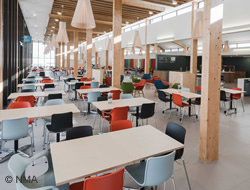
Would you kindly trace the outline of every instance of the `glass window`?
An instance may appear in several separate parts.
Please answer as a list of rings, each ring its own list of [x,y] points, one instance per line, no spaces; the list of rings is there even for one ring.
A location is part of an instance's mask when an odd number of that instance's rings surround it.
[[[144,27],[145,26],[145,22],[144,22],[140,24],[140,27]]]
[[[172,13],[167,14],[163,16],[163,20],[165,20],[176,16],[176,12],[172,12]]]
[[[151,20],[151,24],[159,22],[162,20],[162,17],[158,17],[156,18],[155,18]]]
[[[136,30],[135,29],[139,28],[139,25],[134,25],[133,27],[132,25],[132,30]]]
[[[192,11],[192,6],[191,6],[184,8],[177,11],[177,14],[180,15],[187,13]]]
[[[204,8],[204,2],[200,2],[199,4],[199,8]]]
[[[238,48],[249,48],[250,47],[250,43],[239,43],[238,46]]]
[[[127,28],[126,27],[125,32],[131,31],[131,30],[130,26],[129,28]]]

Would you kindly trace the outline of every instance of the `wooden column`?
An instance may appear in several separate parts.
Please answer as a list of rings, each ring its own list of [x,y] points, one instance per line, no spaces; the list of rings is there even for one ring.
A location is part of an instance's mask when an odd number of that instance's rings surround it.
[[[0,0],[0,109],[3,109],[3,15],[2,0]]]
[[[87,49],[86,60],[86,74],[87,78],[92,78],[92,29],[87,29],[86,32]]]
[[[123,75],[124,75],[124,53],[125,49],[123,48],[122,47],[121,61],[120,70],[120,74]]]
[[[78,75],[78,32],[76,31],[74,31],[74,76],[77,77]]]
[[[144,72],[145,74],[149,74],[150,72],[150,45],[147,44],[147,27],[150,21],[148,20],[144,21],[146,22],[145,27],[145,65]]]
[[[198,39],[193,37],[195,36],[193,35],[194,31],[195,19],[194,21],[195,14],[195,10],[197,10],[199,5],[199,3],[197,2],[192,2],[192,14],[191,29],[191,33],[192,37],[191,42],[191,48],[190,65],[191,63],[190,67],[190,71],[191,73],[195,73],[195,80],[194,82],[196,87],[196,83],[197,78],[196,80],[197,66],[197,59],[198,43]]]
[[[115,87],[120,88],[120,68],[122,53],[121,43],[122,27],[122,0],[113,0],[113,39],[114,37],[113,44],[113,53],[112,60],[113,58],[112,75],[112,86]]]
[[[66,68],[65,67],[65,43],[62,43],[62,69]]]
[[[98,67],[98,52],[95,52],[95,69],[99,68]]]
[[[59,69],[60,65],[60,44],[58,49],[57,47],[56,50],[56,67],[58,67]]]
[[[202,68],[202,91],[200,121],[200,159],[206,163],[208,163],[218,159],[219,155],[219,126],[220,104],[220,93],[221,71],[221,62],[222,34],[223,12],[223,0],[206,0],[204,8],[203,25],[204,23],[203,32],[203,45]]]
[[[68,43],[67,46],[67,75],[69,75],[70,63],[70,43]]]
[[[107,49],[105,53],[106,53],[105,69],[106,71],[108,69],[109,61],[109,51]]]

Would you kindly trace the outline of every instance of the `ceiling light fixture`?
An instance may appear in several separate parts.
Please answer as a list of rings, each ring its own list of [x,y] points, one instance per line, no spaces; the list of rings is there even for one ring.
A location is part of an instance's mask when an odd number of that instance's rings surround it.
[[[153,11],[149,11],[149,14],[152,15],[153,15]]]
[[[67,43],[69,42],[66,28],[66,22],[64,22],[60,21],[59,24],[59,29],[56,39],[57,42],[63,43]],[[63,9],[64,5],[62,5],[62,12],[63,14]]]
[[[71,26],[76,27],[74,28],[87,29],[91,29],[96,28],[96,25],[90,0],[78,0],[77,4],[73,17],[71,24]]]
[[[58,15],[62,15],[62,13],[61,12],[57,12]]]
[[[60,19],[55,19],[56,22],[60,21],[58,20]]]
[[[177,5],[177,1],[173,0],[172,3],[173,5]]]

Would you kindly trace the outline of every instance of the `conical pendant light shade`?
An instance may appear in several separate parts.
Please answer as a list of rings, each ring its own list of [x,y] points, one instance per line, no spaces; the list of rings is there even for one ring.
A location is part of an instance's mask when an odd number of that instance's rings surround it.
[[[52,39],[52,44],[53,48],[59,48],[58,42],[56,41],[57,35],[55,34],[53,34]]]
[[[229,41],[225,41],[224,48],[223,47],[223,52],[230,52]]]
[[[57,36],[56,41],[62,43],[67,43],[69,42],[67,33],[66,28],[66,22],[59,22],[59,30]]]
[[[131,54],[135,54],[135,49],[136,48],[132,47],[131,52]]]
[[[203,11],[197,11],[196,14],[195,24],[193,36],[194,38],[198,38],[202,37],[203,33]]]
[[[74,27],[82,29],[92,29],[96,27],[96,26],[93,13],[92,8],[90,1],[91,0],[78,0],[78,1],[73,17],[71,24]]]
[[[112,51],[112,40],[110,38],[108,41],[107,49],[105,50]]]
[[[142,45],[139,34],[139,31],[135,31],[135,34],[133,43],[132,47],[142,49]]]
[[[142,56],[142,50],[140,48],[139,55],[140,56]]]

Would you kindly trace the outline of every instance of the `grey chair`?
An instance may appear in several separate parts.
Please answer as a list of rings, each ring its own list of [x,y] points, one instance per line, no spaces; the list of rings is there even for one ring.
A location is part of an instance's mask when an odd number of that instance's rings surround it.
[[[28,125],[28,118],[19,118],[21,119],[17,119],[3,120],[2,123],[2,127],[1,125],[2,130],[0,132],[1,149],[0,153],[7,152],[13,151],[12,150],[4,150],[4,142],[13,140],[15,142],[14,145],[14,153],[20,152],[21,153],[25,156],[28,157],[33,155],[34,142],[33,133],[33,128],[29,128]],[[31,154],[29,155],[20,151],[18,145],[18,140],[26,137],[30,137],[31,141]],[[4,157],[3,156],[2,161],[5,161],[6,158]]]
[[[92,81],[91,84],[91,88],[98,88],[99,86],[99,82],[96,82]]]
[[[173,175],[175,152],[174,150],[173,152],[169,153],[169,154],[157,157],[152,157],[148,159],[144,162],[141,162],[133,165],[127,166],[126,165],[125,170],[128,174],[140,187],[139,189],[143,188],[144,187],[154,187],[164,183],[164,190],[166,190],[166,181],[171,177],[174,189],[176,189],[174,180]]]
[[[89,114],[91,110],[90,109],[92,101],[93,102],[97,102],[98,97],[102,95],[101,94],[98,90],[97,92],[89,92],[87,96],[88,98],[87,102],[88,104],[88,109],[87,113],[85,112],[86,114],[86,120],[87,118],[87,114],[88,112]],[[96,113],[97,112],[93,112],[91,113]]]
[[[24,85],[22,89],[23,90],[34,90],[35,92],[36,88],[35,85]]]
[[[13,180],[15,182],[17,190],[68,190],[69,186],[68,184],[56,187],[55,179],[54,174],[51,158],[51,157],[48,151],[44,151],[38,154],[37,154],[30,158],[25,158],[17,154],[11,157],[11,158],[8,163],[8,168],[11,173],[12,173],[13,177],[13,179],[16,179],[16,177],[22,178],[25,174],[25,170],[36,160],[43,157],[47,157],[48,163],[48,171],[42,175],[38,177],[36,177],[37,183],[36,182],[32,183],[29,183],[28,180],[23,180],[19,181]]]
[[[130,99],[135,97],[131,94],[121,94],[120,97],[120,99]],[[136,112],[136,108],[134,107],[132,108],[131,109],[130,107],[129,112],[135,113],[133,112]],[[141,108],[141,107],[140,106],[140,108]]]

